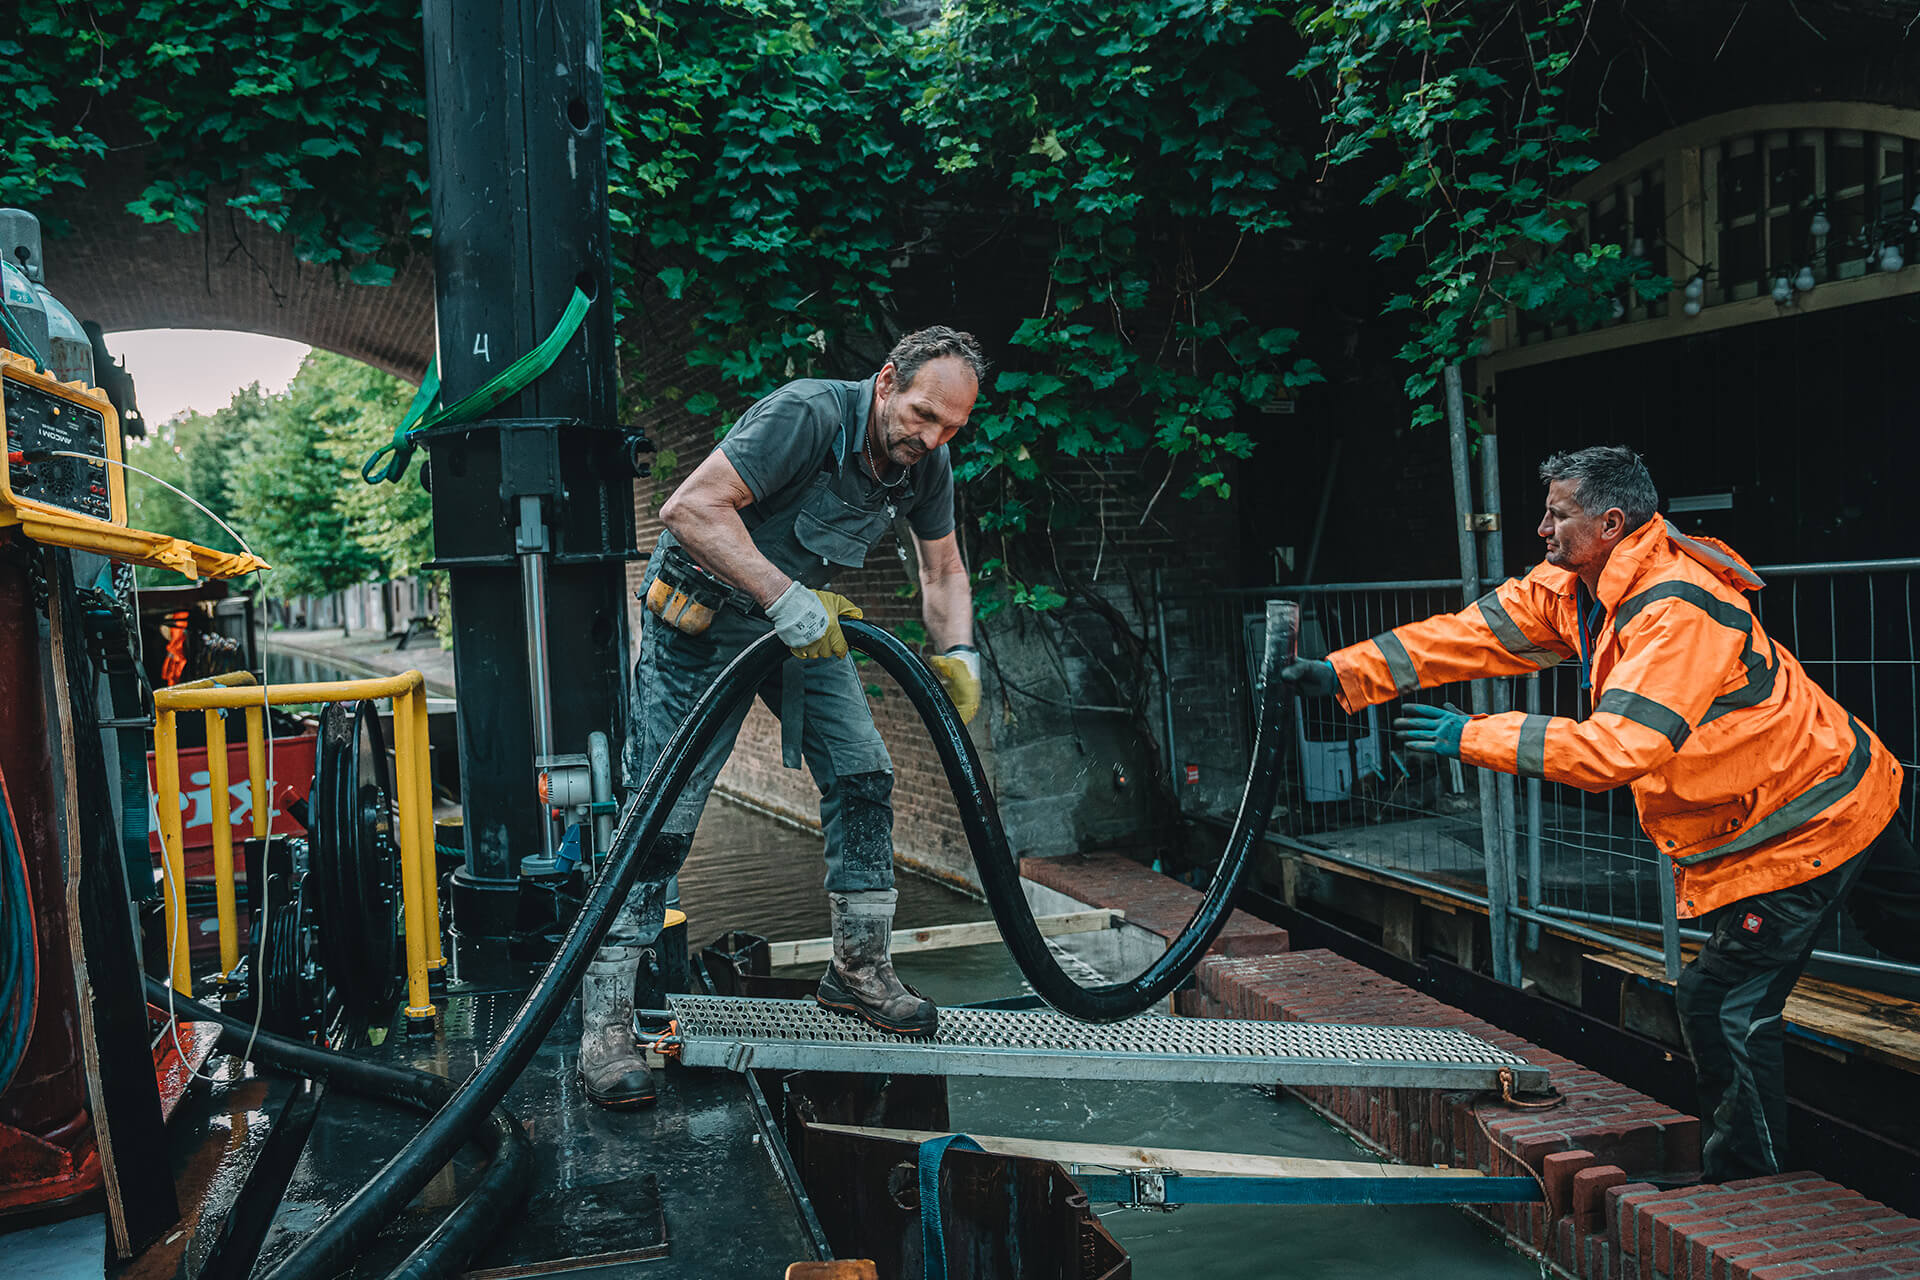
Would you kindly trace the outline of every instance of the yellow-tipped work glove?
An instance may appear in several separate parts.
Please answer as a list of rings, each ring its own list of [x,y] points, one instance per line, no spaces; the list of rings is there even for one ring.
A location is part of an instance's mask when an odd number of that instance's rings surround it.
[[[929,662],[942,686],[948,694],[963,724],[969,723],[979,709],[982,688],[979,676],[979,660],[977,652],[971,646],[955,646],[944,653],[930,658]]]
[[[795,656],[804,659],[847,656],[848,647],[839,622],[840,617],[863,618],[862,610],[846,598],[830,591],[815,590],[795,581],[765,610],[776,632]]]

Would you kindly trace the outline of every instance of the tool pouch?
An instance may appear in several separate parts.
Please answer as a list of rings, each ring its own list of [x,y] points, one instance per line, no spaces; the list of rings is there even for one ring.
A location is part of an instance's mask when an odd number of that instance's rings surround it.
[[[724,582],[698,565],[677,545],[661,550],[658,570],[645,595],[644,602],[649,612],[683,634],[698,635],[706,631],[719,611],[734,594]]]

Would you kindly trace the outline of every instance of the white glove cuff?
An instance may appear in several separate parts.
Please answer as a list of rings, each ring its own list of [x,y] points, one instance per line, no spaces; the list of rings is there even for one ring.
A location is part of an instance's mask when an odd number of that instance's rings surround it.
[[[959,660],[964,663],[975,680],[979,680],[981,671],[980,659],[977,651],[970,646],[955,646],[945,651],[941,656]]]
[[[828,629],[831,619],[825,607],[813,590],[796,581],[791,584],[765,611],[780,639],[791,647],[805,646],[821,638]]]

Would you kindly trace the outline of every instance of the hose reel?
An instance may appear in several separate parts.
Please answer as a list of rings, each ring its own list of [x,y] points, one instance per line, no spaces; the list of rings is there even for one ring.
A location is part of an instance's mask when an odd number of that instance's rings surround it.
[[[401,873],[396,831],[397,801],[384,734],[373,701],[328,704],[320,716],[314,782],[306,804],[307,837],[274,842],[263,867],[250,866],[249,883],[263,884],[268,908],[262,913],[255,893],[250,952],[261,960],[254,993],[267,1005],[263,1025],[291,1033],[320,1031],[340,1007],[356,1018],[381,1017],[397,995],[403,971]],[[267,934],[263,953],[260,929]]]

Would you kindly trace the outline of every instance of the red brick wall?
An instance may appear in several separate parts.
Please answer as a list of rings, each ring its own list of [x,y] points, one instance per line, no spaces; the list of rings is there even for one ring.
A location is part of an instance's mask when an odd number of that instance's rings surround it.
[[[124,209],[149,178],[133,159],[123,156],[89,175],[86,190],[33,211],[43,220],[47,286],[81,320],[97,320],[108,333],[149,327],[244,331],[289,339],[347,355],[402,377],[417,381],[435,350],[433,265],[426,244],[420,241],[389,287],[354,286],[337,268],[300,263],[294,256],[291,239],[240,216],[213,215],[201,234],[184,234],[168,224],[145,224]],[[58,237],[48,229],[64,221],[69,227]]]
[[[1312,1087],[1292,1091],[1372,1148],[1405,1163],[1479,1168],[1497,1176],[1537,1177],[1545,1194],[1543,1203],[1476,1207],[1469,1209],[1548,1262],[1557,1274],[1585,1280],[1795,1280],[1816,1276],[1871,1280],[1920,1276],[1920,1223],[1819,1175],[1794,1171],[1765,1178],[1660,1190],[1634,1177],[1684,1178],[1698,1168],[1699,1122],[1592,1071],[1327,951],[1239,953],[1218,945],[1196,968],[1197,987],[1178,996],[1179,1010],[1187,1015],[1396,1026],[1457,1027],[1548,1069],[1563,1104],[1546,1110],[1513,1110],[1493,1096],[1424,1090]],[[1022,875],[1093,906],[1118,908],[1159,933],[1183,924],[1199,894],[1124,858],[1100,857],[1023,860]]]

